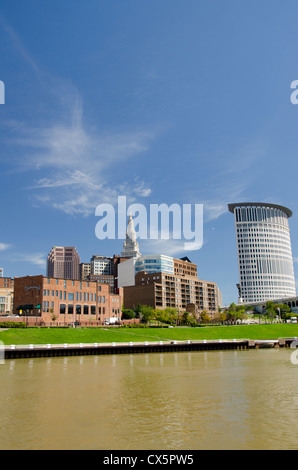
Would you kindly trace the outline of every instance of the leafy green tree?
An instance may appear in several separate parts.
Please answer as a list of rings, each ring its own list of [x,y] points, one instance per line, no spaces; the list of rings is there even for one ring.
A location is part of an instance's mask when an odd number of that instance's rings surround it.
[[[266,315],[269,320],[272,320],[275,316],[276,318],[277,312],[276,305],[271,301],[267,301],[266,304]]]
[[[168,307],[165,309],[165,313],[168,323],[177,323],[178,317],[178,313],[177,309]]]
[[[215,323],[224,323],[227,319],[227,315],[225,311],[221,312],[222,311],[219,311],[215,314],[214,319]]]
[[[136,316],[135,312],[131,309],[122,309],[122,318],[123,320],[128,319],[132,319],[136,317]]]
[[[182,324],[187,325],[189,325],[191,320],[191,318],[189,312],[185,312],[187,311],[183,312],[182,317]]]
[[[288,304],[282,303],[278,304],[275,304],[275,307],[278,315],[280,314],[281,319],[286,320],[290,318],[291,316],[291,309]]]
[[[166,323],[166,319],[165,317],[164,310],[156,309],[157,310],[153,310],[152,315],[152,319],[155,320],[160,323]]]
[[[200,315],[200,320],[201,318],[202,323],[210,323],[211,321],[211,317],[206,310],[203,310]]]
[[[247,307],[243,305],[237,305],[233,302],[225,312],[226,316],[226,321],[229,323],[235,324],[237,320],[242,320],[246,318]]]
[[[141,320],[141,322],[146,324],[154,318],[154,311],[153,307],[146,305],[140,305],[138,311],[139,309],[139,316]]]
[[[135,312],[137,318],[140,318],[141,306],[142,308],[141,304],[138,304],[137,307],[134,308],[134,312]]]

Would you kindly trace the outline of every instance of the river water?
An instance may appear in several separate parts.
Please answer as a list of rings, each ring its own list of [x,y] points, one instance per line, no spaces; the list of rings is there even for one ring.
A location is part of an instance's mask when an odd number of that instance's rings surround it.
[[[67,357],[7,360],[0,367],[0,420],[0,449],[13,450],[17,449],[146,450],[280,449],[298,449],[298,366],[291,363],[291,349],[267,349],[243,351],[217,351],[181,353]]]

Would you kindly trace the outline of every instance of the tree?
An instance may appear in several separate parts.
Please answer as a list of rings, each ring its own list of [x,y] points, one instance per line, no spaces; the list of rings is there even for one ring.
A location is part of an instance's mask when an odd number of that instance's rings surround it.
[[[123,320],[128,319],[132,319],[136,317],[136,315],[132,309],[122,309],[122,318]]]
[[[247,307],[243,305],[237,305],[234,303],[232,303],[229,308],[225,311],[226,316],[226,320],[230,323],[235,324],[237,320],[241,320],[241,321],[246,317],[246,313],[248,309],[251,309],[251,307]]]
[[[225,311],[221,312],[219,311],[215,314],[214,319],[215,323],[224,323],[227,319],[227,315]]]
[[[209,323],[211,322],[211,318],[207,311],[205,310],[203,310],[200,315],[200,316],[202,323]]]
[[[271,301],[267,301],[266,304],[266,314],[268,318],[268,319],[272,320],[277,314],[277,310],[275,304]]]
[[[291,316],[291,309],[288,304],[280,303],[282,304],[275,304],[276,312],[276,313],[279,317],[279,313],[281,318],[281,319],[286,320],[290,318]]]
[[[170,308],[168,307],[163,310],[161,309],[157,309],[152,311],[152,319],[154,319],[159,322],[163,323],[170,324],[177,322],[178,318],[178,313],[176,309]]]
[[[178,317],[178,313],[177,309],[168,307],[165,310],[165,315],[168,323],[177,323]]]
[[[137,307],[134,308],[134,312],[135,312],[137,318],[140,318],[141,306],[142,308],[141,304],[138,304]]]
[[[182,317],[182,324],[187,325],[189,325],[191,320],[189,312],[185,312],[187,311],[183,312]]]
[[[227,320],[228,323],[232,323],[232,324],[236,322],[237,318],[237,314],[236,307],[237,307],[235,303],[232,303],[226,312]]]
[[[140,317],[142,323],[147,323],[154,318],[154,310],[151,306],[145,305],[139,305],[138,308],[139,317]]]

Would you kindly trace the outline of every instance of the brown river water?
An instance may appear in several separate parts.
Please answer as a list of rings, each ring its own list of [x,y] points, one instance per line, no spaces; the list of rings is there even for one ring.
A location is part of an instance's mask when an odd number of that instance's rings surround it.
[[[125,355],[68,357],[7,360],[0,367],[0,449],[13,450],[17,449],[114,450],[154,450],[298,449],[298,365],[291,363],[291,349],[262,349],[264,350],[190,352]]]

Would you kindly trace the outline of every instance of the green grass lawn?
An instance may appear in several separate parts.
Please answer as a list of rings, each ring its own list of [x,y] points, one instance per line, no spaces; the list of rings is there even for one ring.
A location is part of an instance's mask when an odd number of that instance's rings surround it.
[[[284,337],[298,337],[298,324],[261,324],[259,325],[217,326],[212,327],[192,328],[183,327],[173,328],[146,328],[142,329],[114,328],[68,328],[70,329],[47,328],[8,329],[4,331],[0,331],[0,339],[5,345],[52,344],[94,343],[127,342],[133,342],[177,340],[177,341],[188,340],[248,339],[276,339]]]

